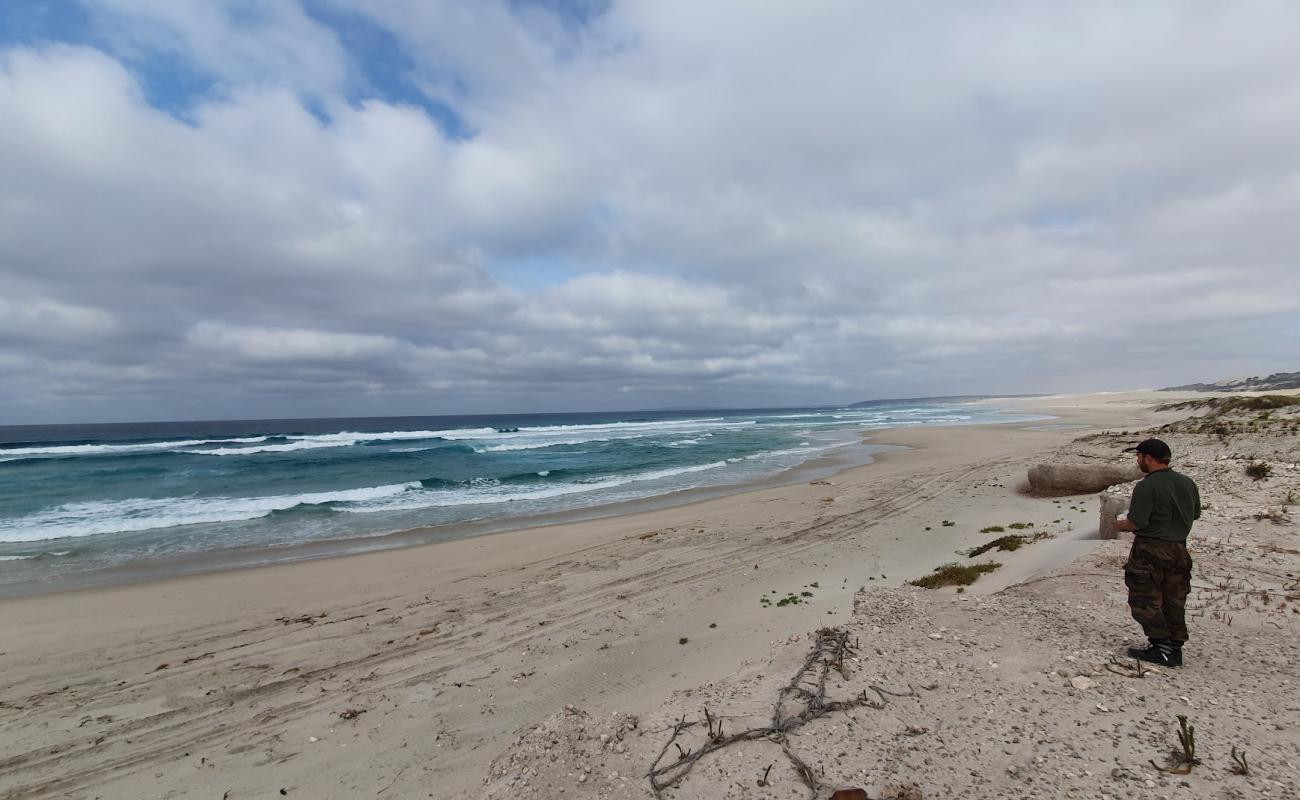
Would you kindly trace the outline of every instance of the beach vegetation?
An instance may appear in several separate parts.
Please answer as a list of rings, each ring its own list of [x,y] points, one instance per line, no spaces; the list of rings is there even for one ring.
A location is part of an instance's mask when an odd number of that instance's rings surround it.
[[[979,531],[982,533],[990,533],[1005,532],[1005,527],[998,525],[994,525],[983,528]]]
[[[1025,545],[1051,537],[1051,533],[1039,532],[1033,535],[1009,535],[1000,537],[966,552],[967,557],[975,557],[994,549],[1006,552],[1013,552]]]
[[[1234,744],[1231,748],[1230,756],[1234,763],[1230,771],[1235,775],[1250,776],[1250,768],[1246,756],[1246,750],[1238,751]]]
[[[686,637],[682,637],[680,638],[679,639],[679,645],[684,645],[688,643],[690,638]]]
[[[1159,771],[1171,774],[1189,774],[1193,767],[1202,763],[1196,754],[1195,726],[1188,723],[1188,717],[1184,715],[1176,715],[1179,725],[1178,737],[1180,748],[1173,749],[1169,757],[1170,766],[1162,767],[1153,761],[1149,762]]]
[[[1272,475],[1272,467],[1268,462],[1257,461],[1248,465],[1245,469],[1245,474],[1249,477],[1256,481],[1264,480]]]
[[[1300,406],[1300,396],[1290,395],[1258,395],[1260,396],[1219,397],[1184,401],[1157,406],[1155,411],[1178,410],[1188,410],[1206,408],[1214,415],[1243,411],[1265,411]]]
[[[930,574],[909,582],[911,584],[919,587],[933,589],[948,586],[964,586],[972,584],[982,575],[1000,569],[1001,563],[991,562],[982,564],[962,565],[955,563],[944,564],[937,568]]]
[[[760,604],[766,607],[783,607],[801,604],[808,598],[814,597],[813,593],[805,590],[798,594],[792,592],[781,598],[774,601],[770,598],[766,596],[760,597]],[[716,625],[712,625],[709,627],[716,627]]]
[[[1022,530],[1035,527],[1033,522],[1017,522],[1015,523],[1010,523],[1007,527],[1013,530]]]
[[[942,526],[947,527],[952,527],[956,525],[955,521],[947,520],[942,520]]]

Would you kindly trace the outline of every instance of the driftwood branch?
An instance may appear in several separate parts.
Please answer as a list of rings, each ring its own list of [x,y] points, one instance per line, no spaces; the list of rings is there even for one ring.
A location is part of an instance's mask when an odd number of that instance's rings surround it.
[[[778,744],[814,799],[818,797],[821,787],[815,772],[792,748],[787,734],[810,722],[833,712],[860,707],[883,708],[890,697],[915,696],[915,690],[895,691],[872,684],[868,687],[874,694],[874,699],[865,689],[849,700],[826,700],[827,677],[832,669],[845,678],[844,656],[854,653],[848,642],[848,633],[839,629],[825,628],[818,631],[814,647],[790,681],[778,691],[770,725],[723,736],[720,716],[715,731],[713,715],[705,707],[705,720],[708,726],[707,739],[697,750],[684,749],[676,741],[684,732],[699,724],[684,717],[675,724],[668,740],[651,766],[648,776],[655,797],[662,797],[662,791],[682,782],[697,763],[708,754],[737,743],[762,739]],[[663,763],[670,749],[676,744],[680,757],[670,763]],[[758,785],[769,785],[770,765]]]

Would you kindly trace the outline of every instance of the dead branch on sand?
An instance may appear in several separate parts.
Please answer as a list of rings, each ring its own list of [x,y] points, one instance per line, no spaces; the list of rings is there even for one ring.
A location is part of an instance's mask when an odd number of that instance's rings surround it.
[[[875,700],[864,689],[851,700],[826,700],[826,680],[832,668],[847,678],[843,656],[854,653],[848,642],[848,632],[834,628],[824,628],[818,631],[814,647],[789,683],[779,690],[774,706],[772,725],[723,736],[720,723],[715,733],[712,726],[713,718],[706,708],[705,715],[710,727],[708,739],[697,749],[684,749],[675,741],[683,732],[700,723],[683,718],[675,724],[671,736],[651,766],[648,776],[655,797],[662,797],[662,791],[681,782],[701,758],[725,747],[741,742],[765,739],[779,744],[813,798],[817,797],[821,787],[812,768],[792,750],[786,734],[814,720],[836,711],[862,707],[881,709],[887,704],[887,696],[898,697],[915,696],[915,691],[897,692],[873,684],[868,687],[875,693]],[[662,764],[672,745],[677,745],[679,757],[671,763]],[[760,786],[768,783],[766,772]],[[794,703],[795,707],[787,712],[787,705]]]

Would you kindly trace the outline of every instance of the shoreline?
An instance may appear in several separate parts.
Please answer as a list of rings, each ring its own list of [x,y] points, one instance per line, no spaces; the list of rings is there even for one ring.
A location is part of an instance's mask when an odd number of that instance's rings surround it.
[[[861,586],[894,586],[926,572],[981,537],[974,530],[1019,519],[1050,520],[1051,501],[1020,496],[1013,485],[1040,455],[1075,438],[1083,430],[1033,430],[1030,423],[888,429],[871,442],[905,446],[833,476],[638,513],[370,553],[0,600],[8,634],[0,659],[1,797],[42,796],[89,786],[122,796],[223,786],[240,798],[276,782],[319,797],[352,797],[395,781],[433,781],[450,795],[469,796],[513,731],[573,702],[590,709],[647,713],[672,693],[708,683],[767,660],[782,643],[849,614]],[[1016,402],[1091,428],[1142,426],[1157,419],[1145,395],[1024,400]],[[1082,534],[1096,519],[1090,509],[1074,533],[1008,556],[1001,571],[971,587],[974,597],[1041,571],[1097,544]],[[761,596],[813,595],[790,608],[768,608]],[[348,747],[349,765],[335,763],[338,747]],[[351,709],[364,709],[365,716],[339,721]]]
[[[415,547],[435,546],[453,541],[654,512],[766,489],[793,485],[809,480],[834,477],[843,471],[872,464],[875,456],[897,448],[887,444],[873,445],[863,440],[834,446],[805,461],[772,474],[740,482],[715,484],[671,491],[662,494],[555,511],[482,519],[343,538],[318,540],[271,547],[248,546],[190,553],[130,564],[123,564],[55,575],[47,578],[0,584],[0,599],[142,583],[246,569],[257,569]]]
[[[681,489],[650,496],[546,512],[503,516],[334,539],[315,540],[276,546],[244,546],[174,555],[143,561],[104,566],[0,584],[0,599],[131,584],[341,557],[345,557],[402,548],[430,546],[458,540],[650,512],[813,480],[832,478],[843,471],[872,464],[875,456],[897,448],[891,444],[870,442],[871,437],[913,427],[902,425],[864,430],[850,429],[858,439],[831,446],[802,462],[770,474],[746,480]],[[1040,419],[980,423],[976,425],[1018,425],[1045,422],[1055,417],[1045,416]],[[922,427],[966,427],[969,423],[933,423]],[[1025,398],[981,398],[972,402],[990,405],[990,400],[1013,401]]]

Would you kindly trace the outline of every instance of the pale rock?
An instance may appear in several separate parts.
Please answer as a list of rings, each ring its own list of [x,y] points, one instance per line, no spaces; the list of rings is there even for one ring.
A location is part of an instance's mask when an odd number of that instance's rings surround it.
[[[1089,494],[1096,493],[1115,485],[1135,481],[1144,477],[1134,464],[1119,465],[1071,464],[1039,464],[1029,469],[1027,477],[1031,490],[1043,494]]]

